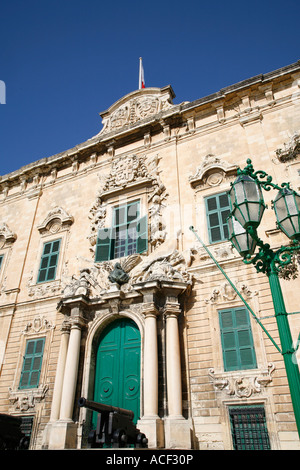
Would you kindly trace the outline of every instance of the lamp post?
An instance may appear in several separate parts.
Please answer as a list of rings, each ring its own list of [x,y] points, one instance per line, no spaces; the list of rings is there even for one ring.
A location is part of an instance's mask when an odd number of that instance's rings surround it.
[[[255,171],[250,159],[247,159],[247,165],[243,170],[239,169],[237,178],[231,185],[229,193],[232,211],[228,218],[229,238],[233,245],[241,255],[245,264],[253,264],[258,272],[265,273],[268,277],[281,345],[281,351],[284,361],[299,437],[300,435],[300,378],[299,369],[294,355],[296,351],[293,346],[293,342],[278,274],[281,268],[291,262],[294,252],[300,249],[300,196],[289,187],[289,183],[284,183],[280,186],[272,182],[272,178],[263,171]],[[266,207],[263,198],[262,189],[266,190],[277,189],[278,193],[273,203],[278,228],[282,230],[293,242],[288,246],[282,246],[276,251],[272,250],[269,244],[264,243],[256,233]],[[258,252],[254,252],[258,246]]]

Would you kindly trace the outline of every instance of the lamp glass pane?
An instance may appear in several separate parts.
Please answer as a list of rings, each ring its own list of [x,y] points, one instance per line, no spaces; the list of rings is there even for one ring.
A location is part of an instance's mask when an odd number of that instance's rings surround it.
[[[244,202],[245,200],[244,186],[242,182],[241,181],[234,184],[235,198],[236,205]]]
[[[248,180],[244,181],[244,186],[246,199],[249,201],[255,201],[259,202],[260,198],[261,198],[261,194],[258,186],[254,180],[250,181],[246,181]]]
[[[286,202],[287,207],[290,215],[294,215],[298,214],[298,208],[296,205],[294,197],[292,194],[285,196]]]
[[[285,231],[288,237],[289,237],[293,236],[294,232],[294,229],[292,224],[289,218],[286,218],[286,219],[280,222],[281,227],[283,231]]]
[[[292,224],[294,225],[294,232],[296,233],[300,233],[299,224],[299,218],[300,216],[298,214],[291,217]]]
[[[260,219],[261,212],[260,209],[260,205],[256,203],[248,203],[249,219],[251,221],[259,221]]]
[[[275,210],[276,208],[276,214],[279,222],[287,216],[287,212],[286,208],[285,199],[280,194],[279,198],[278,196],[277,196],[274,202]],[[278,200],[277,198],[278,197]]]

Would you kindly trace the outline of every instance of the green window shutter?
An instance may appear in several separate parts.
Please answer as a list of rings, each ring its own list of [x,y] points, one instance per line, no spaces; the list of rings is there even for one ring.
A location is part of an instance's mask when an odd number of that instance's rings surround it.
[[[223,193],[208,197],[205,200],[206,213],[208,230],[209,234],[209,239],[210,243],[214,243],[227,240],[229,235],[228,229],[228,225],[226,220],[231,211],[230,206],[229,199],[227,193]]]
[[[147,216],[143,216],[138,222],[137,225],[137,253],[142,253],[148,250],[148,225]]]
[[[221,335],[221,339],[223,352],[224,368],[226,371],[256,368],[256,359],[253,341],[250,321],[248,312],[246,308],[236,308],[219,311],[219,316]]]
[[[99,229],[98,235],[96,249],[95,261],[98,262],[107,261],[111,259],[113,244],[113,230],[114,229],[110,228]]]
[[[25,354],[23,364],[19,388],[21,389],[28,388],[33,388],[38,387],[42,363],[43,355],[44,348],[45,338],[38,338],[40,339],[31,340],[27,341]]]
[[[58,260],[61,240],[54,240],[56,241],[46,242],[44,245],[41,261],[37,283],[51,281],[55,279]]]
[[[114,208],[113,221],[113,227],[109,228],[99,229],[96,247],[95,261],[100,262],[123,257],[136,253],[142,253],[148,249],[148,229],[147,216],[140,218],[140,206],[139,201],[124,205]]]

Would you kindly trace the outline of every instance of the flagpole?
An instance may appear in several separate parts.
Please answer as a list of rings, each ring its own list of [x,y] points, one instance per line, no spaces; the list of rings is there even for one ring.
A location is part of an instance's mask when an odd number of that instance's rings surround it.
[[[144,72],[142,62],[142,57],[140,57],[139,60],[139,89],[145,88],[144,76]]]
[[[143,88],[142,87],[141,73],[142,61],[142,57],[140,57],[139,60],[139,89]]]

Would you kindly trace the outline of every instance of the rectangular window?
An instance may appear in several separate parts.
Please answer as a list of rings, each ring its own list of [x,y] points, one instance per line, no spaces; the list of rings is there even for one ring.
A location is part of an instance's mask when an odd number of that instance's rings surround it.
[[[29,440],[30,442],[31,432],[32,434],[33,421],[34,417],[32,416],[21,416],[21,425],[20,427],[21,431]]]
[[[208,228],[209,236],[209,242],[214,243],[227,240],[229,235],[228,229],[228,225],[226,220],[229,215],[231,211],[229,200],[227,193],[223,193],[208,197],[205,200],[206,212]]]
[[[42,365],[43,354],[44,348],[45,338],[40,338],[33,340],[28,340],[26,344],[25,356],[24,357],[19,388],[21,389],[38,387],[40,374]]]
[[[98,234],[95,261],[98,262],[124,257],[136,253],[141,253],[147,250],[148,244],[148,231],[147,216],[140,218],[140,203],[138,201],[132,203],[114,208],[113,215],[113,226],[110,228],[100,229]]]
[[[40,282],[51,281],[55,279],[60,247],[61,239],[49,242],[46,242],[44,245],[43,250],[37,282],[40,283]]]
[[[257,368],[256,360],[249,314],[247,308],[242,307],[219,311],[219,317],[223,355],[224,367],[225,371],[248,369]]]
[[[1,266],[3,261],[4,256],[2,255],[0,255],[0,268],[1,270]]]
[[[235,450],[271,450],[268,432],[266,424],[265,412],[263,406],[247,406],[243,407],[230,407],[229,412],[234,451]]]

